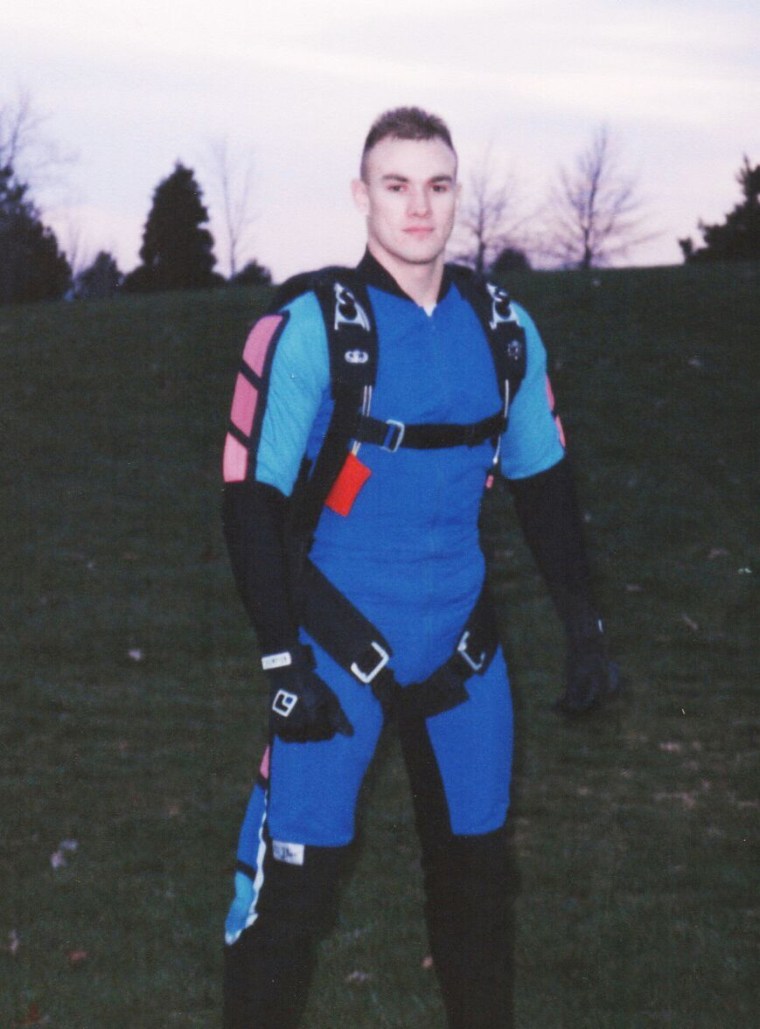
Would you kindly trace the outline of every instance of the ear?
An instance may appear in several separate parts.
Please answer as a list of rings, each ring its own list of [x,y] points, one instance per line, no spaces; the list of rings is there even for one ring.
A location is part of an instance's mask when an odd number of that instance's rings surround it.
[[[351,186],[352,194],[355,205],[360,212],[366,216],[369,211],[369,199],[367,185],[362,178],[357,178],[352,181]]]

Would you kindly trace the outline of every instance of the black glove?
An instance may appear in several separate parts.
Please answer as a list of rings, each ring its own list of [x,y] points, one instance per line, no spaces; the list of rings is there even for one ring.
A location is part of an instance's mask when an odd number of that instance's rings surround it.
[[[620,681],[618,665],[609,659],[601,618],[587,616],[569,632],[565,674],[565,690],[555,704],[557,710],[567,715],[580,715],[595,709],[604,701],[618,693]]]
[[[298,644],[286,651],[263,657],[262,664],[270,684],[270,729],[285,742],[313,742],[330,739],[338,732],[351,737],[354,731],[335,695],[315,672],[315,661],[310,647]]]

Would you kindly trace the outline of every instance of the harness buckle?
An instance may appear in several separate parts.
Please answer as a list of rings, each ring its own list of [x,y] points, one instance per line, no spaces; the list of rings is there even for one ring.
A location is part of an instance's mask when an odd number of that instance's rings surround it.
[[[405,424],[399,421],[392,419],[387,419],[386,424],[388,428],[385,439],[381,444],[381,448],[391,453],[395,453],[401,445],[405,434]]]
[[[479,672],[483,669],[486,659],[486,650],[481,651],[479,657],[475,658],[468,653],[468,644],[471,634],[469,630],[465,630],[457,645],[457,652],[464,660],[473,672]]]
[[[374,641],[371,641],[370,646],[379,656],[375,666],[368,671],[363,671],[355,660],[350,666],[350,672],[362,683],[366,685],[371,684],[378,674],[388,663],[390,659],[390,655],[381,645]]]

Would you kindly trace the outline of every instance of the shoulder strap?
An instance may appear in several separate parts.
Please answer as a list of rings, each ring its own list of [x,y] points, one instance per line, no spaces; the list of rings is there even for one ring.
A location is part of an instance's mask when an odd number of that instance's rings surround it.
[[[368,413],[377,371],[378,352],[376,328],[367,288],[353,268],[330,266],[314,272],[303,273],[288,280],[276,293],[272,307],[277,310],[305,292],[313,292],[321,307],[328,344],[333,411],[323,444],[312,468],[303,469],[294,497],[291,529],[296,539],[306,543],[315,528],[325,501],[343,465],[360,416]]]
[[[363,389],[374,384],[377,368],[377,337],[371,305],[366,287],[354,269],[341,266],[329,266],[315,271],[301,273],[289,279],[279,287],[268,309],[270,313],[278,311],[296,298],[309,292],[314,293],[321,307],[327,336],[333,397],[345,389]]]
[[[478,316],[490,346],[506,411],[514,397],[525,375],[527,358],[526,353],[525,332],[512,309],[510,295],[506,289],[479,276],[471,269],[466,266],[451,264],[446,266],[455,284],[464,297],[468,300]]]

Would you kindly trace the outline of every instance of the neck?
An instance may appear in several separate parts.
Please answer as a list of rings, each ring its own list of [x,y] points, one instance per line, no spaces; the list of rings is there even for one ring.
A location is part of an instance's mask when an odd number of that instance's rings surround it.
[[[428,307],[437,303],[439,297],[444,268],[444,258],[442,254],[431,263],[414,264],[401,261],[384,251],[379,251],[370,240],[367,247],[373,256],[395,280],[404,292],[421,307]]]

